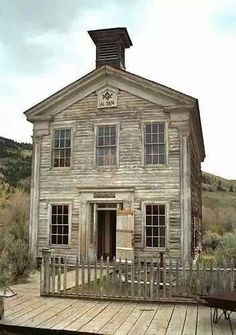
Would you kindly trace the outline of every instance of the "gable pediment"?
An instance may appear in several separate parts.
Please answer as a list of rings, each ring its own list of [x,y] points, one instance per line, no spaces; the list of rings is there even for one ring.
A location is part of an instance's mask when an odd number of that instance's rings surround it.
[[[184,94],[154,82],[127,72],[116,69],[106,65],[93,71],[54,94],[28,110],[25,113],[28,120],[32,122],[39,120],[44,120],[51,119],[55,115],[89,95],[96,92],[98,99],[98,108],[115,107],[117,106],[117,94],[119,90],[121,90],[153,103],[162,108],[169,109],[180,107],[190,107],[194,105],[197,100]]]

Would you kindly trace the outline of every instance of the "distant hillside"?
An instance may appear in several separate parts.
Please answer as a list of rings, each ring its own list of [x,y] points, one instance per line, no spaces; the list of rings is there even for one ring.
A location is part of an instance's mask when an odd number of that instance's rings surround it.
[[[221,234],[225,232],[229,232],[236,231],[236,180],[229,180],[207,173],[203,172],[202,177],[202,186],[203,194],[202,192],[203,204],[203,224],[205,232],[206,230],[216,232]]]
[[[16,187],[17,183],[31,176],[32,145],[28,143],[19,143],[15,141],[1,137],[0,138],[0,181],[3,182],[3,181],[11,186]]]

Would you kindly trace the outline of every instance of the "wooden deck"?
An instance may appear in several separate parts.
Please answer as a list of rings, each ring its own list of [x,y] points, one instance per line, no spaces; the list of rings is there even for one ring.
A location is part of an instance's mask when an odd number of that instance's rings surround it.
[[[194,305],[184,305],[145,303],[139,303],[112,301],[106,301],[79,299],[51,298],[39,296],[39,275],[35,273],[27,283],[13,286],[11,288],[18,294],[11,298],[5,299],[5,316],[3,320],[0,320],[0,329],[16,330],[15,326],[26,327],[25,330],[31,330],[31,333],[35,334],[41,330],[48,330],[47,334],[54,330],[75,331],[87,334],[107,334],[124,335],[126,334],[133,335],[216,335],[231,334],[228,322],[222,318],[218,324],[212,324],[211,319],[211,310],[206,307]],[[232,321],[233,327],[236,332],[236,315],[232,315]]]

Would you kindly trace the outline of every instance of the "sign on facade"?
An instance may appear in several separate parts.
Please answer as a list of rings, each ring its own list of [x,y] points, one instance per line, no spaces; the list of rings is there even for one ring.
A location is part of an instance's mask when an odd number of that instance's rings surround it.
[[[107,87],[97,92],[98,96],[98,108],[106,108],[117,107],[117,96],[118,90],[117,90],[113,88]]]

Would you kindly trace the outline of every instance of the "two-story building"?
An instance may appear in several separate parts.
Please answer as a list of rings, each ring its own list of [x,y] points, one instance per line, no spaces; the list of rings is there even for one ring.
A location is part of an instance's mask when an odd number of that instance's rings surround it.
[[[33,123],[33,167],[31,197],[30,248],[36,257],[40,257],[42,248],[49,247],[72,256],[77,254],[89,257],[114,257],[154,256],[161,252],[183,259],[188,259],[194,254],[201,240],[201,163],[204,159],[205,155],[198,103],[197,99],[129,72],[125,70],[125,49],[133,45],[125,27],[88,31],[96,46],[96,69],[25,112],[27,119]]]

